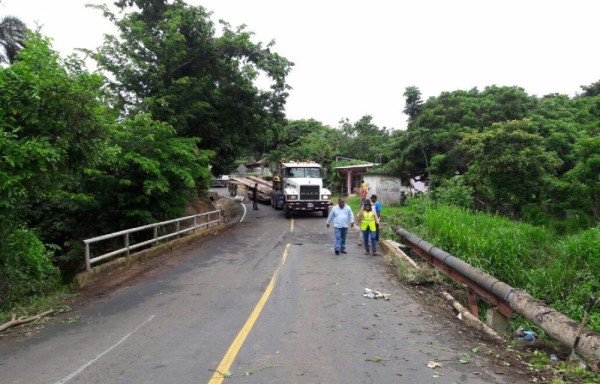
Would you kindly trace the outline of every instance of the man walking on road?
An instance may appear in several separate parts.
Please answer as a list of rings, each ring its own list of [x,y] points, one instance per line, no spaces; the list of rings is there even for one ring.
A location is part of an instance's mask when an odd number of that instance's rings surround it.
[[[334,227],[335,242],[334,246],[335,254],[343,253],[347,253],[345,249],[345,245],[348,227],[354,227],[354,216],[351,208],[345,204],[345,199],[340,198],[337,205],[332,208],[327,219],[327,228],[329,228],[331,221],[333,221]]]
[[[377,223],[376,228],[376,241],[379,242],[379,238],[381,223],[381,203],[377,201],[377,195],[373,194],[370,199],[371,203],[379,222]]]
[[[259,210],[257,203],[258,185],[256,182],[255,185],[253,188],[251,186],[252,191],[253,209],[255,210]]]

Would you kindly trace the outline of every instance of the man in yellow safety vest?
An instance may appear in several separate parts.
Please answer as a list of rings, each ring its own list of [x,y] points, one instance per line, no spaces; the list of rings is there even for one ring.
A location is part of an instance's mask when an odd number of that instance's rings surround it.
[[[376,237],[377,233],[377,226],[379,226],[379,219],[376,213],[372,211],[371,200],[366,200],[359,212],[357,216],[357,221],[361,221],[361,229],[367,255],[371,255],[370,250],[371,247],[374,256],[377,255],[377,250],[376,245],[377,241]]]

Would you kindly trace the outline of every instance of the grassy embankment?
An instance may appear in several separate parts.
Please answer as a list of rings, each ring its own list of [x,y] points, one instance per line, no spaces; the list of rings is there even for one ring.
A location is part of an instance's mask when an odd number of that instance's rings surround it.
[[[544,301],[576,321],[580,321],[583,315],[583,308],[591,296],[593,288],[600,285],[600,226],[571,235],[560,236],[548,228],[512,221],[506,218],[490,214],[470,211],[459,207],[437,204],[426,198],[409,200],[409,205],[401,207],[383,206],[382,217],[387,228],[400,226],[479,269],[516,288],[524,289],[533,296]],[[600,313],[596,311],[591,314],[588,327],[600,333]],[[358,212],[359,200],[354,197],[347,200],[354,212]],[[384,238],[396,236],[391,230],[385,229]]]

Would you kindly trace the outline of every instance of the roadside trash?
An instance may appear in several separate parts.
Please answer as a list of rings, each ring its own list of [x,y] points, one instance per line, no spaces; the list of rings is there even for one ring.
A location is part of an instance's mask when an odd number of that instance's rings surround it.
[[[527,330],[523,330],[520,326],[515,333],[516,337],[521,340],[530,341],[531,343],[535,343],[536,341],[537,334],[533,331]]]
[[[557,356],[555,354],[551,354],[550,357],[552,361],[557,361],[559,360]]]
[[[437,368],[441,368],[442,366],[441,364],[432,360],[427,363],[427,367],[434,369]]]
[[[383,293],[379,291],[370,289],[371,288],[365,288],[365,294],[362,296],[367,298],[376,299],[380,299],[389,300],[390,294],[386,293]]]
[[[536,338],[536,333],[532,331],[524,331],[523,334],[524,334],[523,338],[528,341],[535,342]]]

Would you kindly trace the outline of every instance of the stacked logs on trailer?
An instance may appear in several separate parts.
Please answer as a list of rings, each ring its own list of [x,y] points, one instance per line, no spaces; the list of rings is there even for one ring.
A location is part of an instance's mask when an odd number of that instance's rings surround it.
[[[273,188],[272,183],[266,180],[250,175],[243,176],[239,175],[231,175],[229,178],[229,183],[228,187],[230,195],[233,197],[238,196],[242,198],[246,198],[252,199],[252,192],[251,188],[254,188],[255,184],[258,184],[258,201],[265,202],[269,202],[271,199],[271,195]]]

